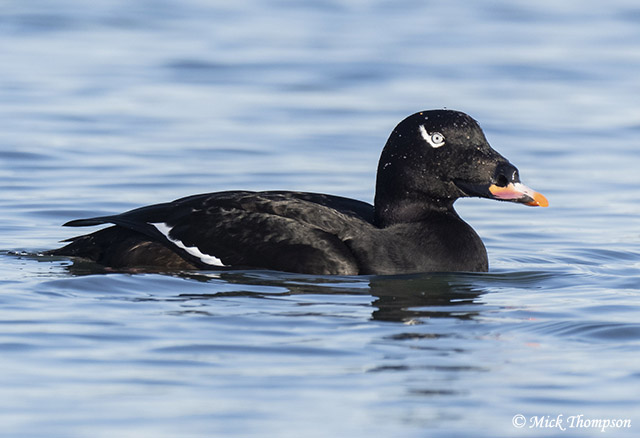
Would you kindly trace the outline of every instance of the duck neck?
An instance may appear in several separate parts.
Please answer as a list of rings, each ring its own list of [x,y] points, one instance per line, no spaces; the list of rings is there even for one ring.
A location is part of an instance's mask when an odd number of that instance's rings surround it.
[[[439,215],[457,215],[453,207],[454,200],[450,199],[432,199],[428,198],[424,199],[381,199],[376,194],[375,203],[375,211],[374,222],[376,226],[382,228],[401,223],[421,222]]]

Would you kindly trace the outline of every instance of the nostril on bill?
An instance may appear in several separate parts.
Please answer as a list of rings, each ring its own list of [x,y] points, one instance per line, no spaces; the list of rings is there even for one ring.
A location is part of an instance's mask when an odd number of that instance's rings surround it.
[[[500,175],[497,176],[496,181],[496,185],[499,187],[506,187],[509,183],[509,181],[505,175],[500,174]]]
[[[511,183],[519,183],[519,177],[517,168],[509,163],[502,163],[496,168],[494,176],[494,180],[495,184],[499,187],[505,187]]]

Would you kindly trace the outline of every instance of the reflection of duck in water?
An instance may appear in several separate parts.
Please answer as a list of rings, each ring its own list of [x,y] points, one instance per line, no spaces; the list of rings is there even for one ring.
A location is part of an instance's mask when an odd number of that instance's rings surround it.
[[[372,277],[370,284],[370,293],[377,298],[372,305],[378,308],[372,314],[373,319],[400,322],[411,323],[424,318],[443,318],[471,319],[480,313],[481,304],[475,300],[484,293],[483,288],[473,286],[474,282],[473,278],[465,276],[474,274],[421,274],[416,276],[391,277]]]
[[[308,295],[327,296],[326,300],[318,299],[323,308],[330,307],[332,302],[331,296],[344,296],[348,295],[372,297],[372,319],[392,322],[415,323],[426,318],[446,318],[471,319],[479,314],[483,305],[475,300],[486,291],[478,274],[417,274],[397,276],[343,277],[321,277],[284,273],[253,271],[228,271],[226,272],[185,272],[178,274],[182,277],[197,281],[207,282],[223,280],[220,286],[223,290],[204,294],[200,293],[185,293],[169,299],[191,301],[212,300],[228,297],[274,298],[285,296]],[[313,311],[313,307],[306,306],[300,309],[304,316]],[[190,307],[185,313],[193,312]],[[73,265],[68,268],[74,270]],[[204,311],[206,307],[198,309]],[[337,303],[342,301],[336,298]]]
[[[68,226],[85,226],[111,223],[116,225],[88,235],[72,238],[70,244],[48,254],[81,257],[115,268],[196,269],[259,268],[315,274],[392,274],[435,271],[487,271],[488,263],[485,247],[476,232],[458,216],[453,207],[456,198],[473,196],[546,206],[546,198],[521,184],[516,168],[489,146],[479,125],[465,114],[447,109],[417,113],[405,119],[395,128],[387,142],[379,162],[374,206],[364,202],[330,195],[295,192],[257,192],[235,191],[196,195],[168,203],[144,207],[118,215],[71,221]]]

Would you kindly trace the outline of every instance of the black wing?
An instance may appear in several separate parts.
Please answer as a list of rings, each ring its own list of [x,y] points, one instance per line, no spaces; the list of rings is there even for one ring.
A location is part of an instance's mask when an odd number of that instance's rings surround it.
[[[364,202],[328,195],[293,192],[243,192],[235,191],[191,196],[168,203],[143,207],[118,215],[71,221],[66,226],[81,226],[111,223],[142,234],[155,242],[159,242],[196,266],[203,268],[220,267],[249,267],[322,274],[358,274],[358,262],[346,243],[365,229],[372,227],[373,207]]]

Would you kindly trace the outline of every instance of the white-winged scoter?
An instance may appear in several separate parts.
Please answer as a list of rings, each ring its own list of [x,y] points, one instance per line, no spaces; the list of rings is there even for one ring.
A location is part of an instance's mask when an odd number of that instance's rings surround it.
[[[464,113],[450,110],[432,110],[413,114],[398,124],[391,134],[382,152],[378,167],[374,205],[353,199],[324,194],[278,191],[227,191],[190,196],[171,202],[143,207],[117,215],[75,220],[64,225],[71,226],[115,225],[90,234],[69,239],[69,244],[48,254],[85,258],[115,269],[266,269],[313,274],[357,275],[362,274],[393,274],[436,271],[488,271],[488,260],[486,250],[480,238],[472,228],[459,217],[452,205],[460,197],[482,197],[546,207],[548,203],[545,197],[522,184],[516,168],[490,146],[477,122]]]

